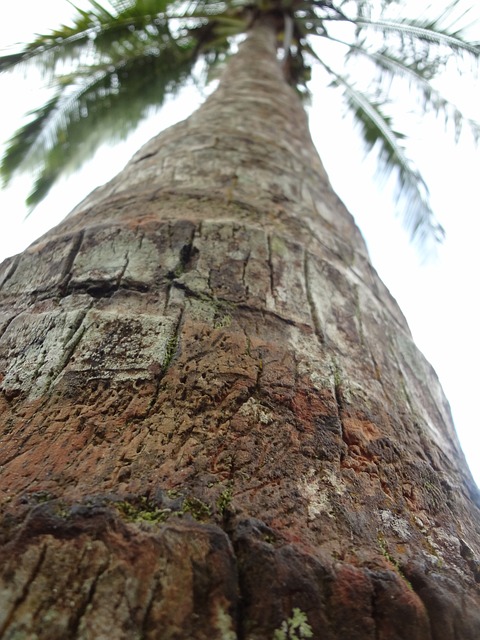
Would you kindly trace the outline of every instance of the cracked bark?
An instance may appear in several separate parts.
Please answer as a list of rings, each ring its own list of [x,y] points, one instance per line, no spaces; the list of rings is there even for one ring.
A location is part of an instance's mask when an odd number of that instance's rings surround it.
[[[149,142],[114,181],[98,189],[61,224],[17,258],[5,262],[0,275],[2,332],[0,338],[2,432],[0,445],[0,637],[54,640],[101,638],[269,640],[296,606],[306,613],[315,636],[324,640],[476,640],[480,635],[478,497],[455,436],[449,410],[433,371],[414,347],[404,317],[370,265],[364,243],[350,215],[332,191],[308,133],[305,115],[294,93],[285,85],[275,54],[274,35],[260,28],[232,62],[219,88],[195,115]]]

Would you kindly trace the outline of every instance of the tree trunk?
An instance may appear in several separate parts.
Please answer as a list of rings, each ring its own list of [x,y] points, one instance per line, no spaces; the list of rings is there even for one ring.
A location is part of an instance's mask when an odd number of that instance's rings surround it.
[[[323,640],[477,640],[480,636],[479,498],[456,439],[448,407],[433,371],[416,349],[403,316],[371,266],[360,232],[331,187],[309,136],[306,117],[298,98],[285,82],[275,53],[275,33],[259,25],[229,64],[218,89],[193,116],[147,143],[119,176],[87,198],[67,219],[22,254],[3,263],[0,355],[2,370],[0,581],[0,637],[7,639],[130,639],[266,640],[311,637]]]

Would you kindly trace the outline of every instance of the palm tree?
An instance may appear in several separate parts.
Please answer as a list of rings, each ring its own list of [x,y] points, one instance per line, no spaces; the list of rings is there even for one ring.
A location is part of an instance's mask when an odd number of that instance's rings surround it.
[[[402,198],[412,233],[421,239],[442,236],[425,199],[425,190],[377,96],[364,97],[345,74],[337,72],[307,37],[346,39],[338,23],[352,28],[349,56],[368,56],[387,73],[398,72],[419,85],[427,103],[459,116],[427,83],[443,62],[441,46],[476,57],[479,49],[437,25],[378,17],[371,2],[284,4],[180,4],[119,0],[109,7],[92,1],[74,23],[3,59],[3,68],[33,60],[51,70],[64,66],[57,91],[13,140],[2,165],[7,177],[25,162],[41,164],[32,204],[91,139],[87,133],[96,121],[95,138],[122,129],[123,115],[139,118],[147,107],[180,85],[202,60],[207,70],[225,62],[221,84],[194,115],[147,143],[116,178],[90,195],[67,219],[25,252],[2,265],[2,406],[1,489],[2,493],[0,637],[77,638],[363,638],[470,639],[479,637],[479,498],[458,445],[446,402],[433,371],[414,347],[405,320],[371,266],[359,231],[332,189],[310,137],[298,93],[304,94],[310,60],[316,59],[344,89],[346,100],[359,118],[369,144],[381,146],[380,158],[392,162],[403,182]],[[227,50],[243,30],[249,34],[234,57]]]
[[[388,18],[388,10],[399,3],[395,0],[295,3],[266,2],[264,6],[243,2],[184,2],[130,1],[87,2],[88,9],[79,9],[72,26],[64,26],[37,38],[20,52],[0,57],[0,70],[5,71],[32,63],[53,82],[52,97],[32,113],[29,122],[13,136],[2,161],[1,172],[6,184],[17,171],[27,171],[38,176],[26,203],[33,207],[43,199],[59,176],[86,161],[104,141],[123,138],[153,109],[158,109],[166,98],[189,81],[200,60],[204,79],[229,56],[239,36],[247,31],[258,14],[268,14],[283,23],[279,29],[279,44],[287,81],[306,97],[312,62],[317,63],[331,76],[331,86],[342,88],[346,105],[354,114],[368,149],[377,146],[380,168],[387,174],[395,170],[398,177],[398,195],[412,238],[441,240],[444,231],[435,219],[428,201],[428,187],[406,153],[403,142],[405,135],[394,127],[388,96],[392,80],[400,76],[408,82],[409,90],[421,96],[423,109],[441,112],[447,122],[452,121],[457,138],[466,121],[477,138],[480,132],[478,123],[463,116],[460,110],[441,95],[432,82],[453,55],[478,57],[478,44],[467,41],[455,26],[461,19],[458,0],[435,21],[427,13],[415,20]],[[373,64],[373,80],[366,89],[347,72],[348,65],[339,70],[329,63],[331,44],[337,45],[347,61],[363,59]]]

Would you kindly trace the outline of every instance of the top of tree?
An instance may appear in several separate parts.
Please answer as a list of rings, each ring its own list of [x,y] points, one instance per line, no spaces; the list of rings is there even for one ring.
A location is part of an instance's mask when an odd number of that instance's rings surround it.
[[[396,128],[390,110],[389,87],[396,78],[408,83],[409,89],[421,98],[416,106],[424,112],[434,110],[452,124],[457,139],[465,123],[469,125],[476,140],[480,137],[480,124],[464,116],[432,83],[453,58],[460,64],[470,61],[477,68],[480,55],[480,43],[467,40],[465,24],[469,13],[460,11],[461,0],[453,0],[437,19],[432,18],[431,6],[414,19],[405,17],[401,0],[190,0],[85,0],[82,7],[70,2],[75,12],[71,25],[63,25],[0,57],[0,72],[30,65],[40,69],[52,87],[48,101],[28,114],[28,121],[11,137],[0,166],[4,185],[19,171],[31,171],[37,178],[26,203],[32,208],[41,201],[61,174],[72,171],[90,158],[101,143],[125,137],[139,122],[190,79],[200,60],[205,81],[213,67],[225,60],[237,42],[260,16],[270,15],[276,24],[279,51],[287,81],[306,97],[312,64],[320,64],[331,78],[331,86],[341,89],[347,107],[354,115],[367,148],[378,151],[379,167],[384,176],[394,172],[397,179],[397,200],[412,238],[422,243],[442,240],[444,233],[429,204],[428,186],[405,151],[405,134]],[[371,75],[367,89],[348,72],[355,60],[365,60],[379,72]],[[338,49],[337,64],[330,63],[325,46],[329,42]]]

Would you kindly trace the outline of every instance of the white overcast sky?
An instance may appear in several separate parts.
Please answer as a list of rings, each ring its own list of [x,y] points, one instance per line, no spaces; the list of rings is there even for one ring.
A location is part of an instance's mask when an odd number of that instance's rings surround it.
[[[437,258],[423,264],[411,246],[395,215],[390,192],[374,180],[374,161],[364,158],[361,144],[352,132],[349,122],[341,119],[341,110],[336,98],[322,91],[316,93],[310,112],[312,135],[335,188],[356,219],[367,241],[374,265],[405,313],[417,344],[437,371],[449,401],[463,448],[476,481],[480,484],[480,422],[478,409],[480,352],[479,330],[480,152],[466,135],[457,146],[433,118],[424,118],[413,130],[411,149],[430,189],[433,208],[448,234]],[[202,97],[191,87],[182,99],[170,103],[157,115],[144,123],[134,135],[115,149],[105,148],[80,172],[61,182],[25,222],[24,199],[31,185],[29,179],[19,178],[7,189],[0,192],[0,260],[20,251],[64,217],[85,195],[119,171],[138,147],[163,128],[187,116]],[[66,0],[24,0],[4,7],[0,27],[0,47],[30,39],[33,33],[46,31],[69,19],[72,9]],[[0,144],[6,141],[22,121],[21,116],[38,101],[41,91],[38,78],[16,74],[0,75]],[[452,72],[443,83],[450,96],[472,116],[480,120],[480,83]],[[474,39],[480,41],[480,22]],[[480,8],[477,4],[475,11],[480,19]],[[465,0],[465,4],[474,4],[476,0]]]

